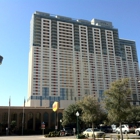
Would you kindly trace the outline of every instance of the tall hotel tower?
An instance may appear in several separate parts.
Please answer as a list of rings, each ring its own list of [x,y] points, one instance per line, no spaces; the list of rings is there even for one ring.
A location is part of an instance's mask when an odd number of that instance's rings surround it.
[[[132,94],[128,97],[132,102],[132,104],[137,105],[139,104],[140,96],[140,84],[137,82],[140,77],[139,72],[138,60],[137,55],[136,46],[134,41],[123,39],[119,39],[118,30],[112,26],[112,23],[107,21],[92,19],[91,22],[86,20],[80,19],[75,19],[67,17],[40,12],[35,12],[32,16],[31,22],[30,33],[30,41],[29,64],[28,89],[28,98],[26,104],[28,106],[33,106],[52,107],[53,102],[57,100],[60,104],[60,108],[64,108],[82,98],[87,95],[92,95],[101,103],[103,99],[103,92],[109,88],[110,83],[117,79],[127,77],[131,78],[130,85],[132,89]]]

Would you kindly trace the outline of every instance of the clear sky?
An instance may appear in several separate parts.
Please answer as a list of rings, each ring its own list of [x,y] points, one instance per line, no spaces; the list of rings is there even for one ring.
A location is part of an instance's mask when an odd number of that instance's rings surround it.
[[[31,16],[35,11],[39,11],[59,15],[70,17],[77,19],[84,19],[89,21],[93,18],[104,20],[112,22],[114,27],[119,29],[119,38],[127,39],[136,41],[137,51],[139,62],[140,60],[140,0],[0,0],[0,54],[4,57],[2,65],[0,65],[0,106],[7,106],[9,101],[9,97],[11,96],[11,106],[19,106],[23,105],[24,97],[27,99],[28,83],[28,62],[29,46],[29,42],[30,22]]]

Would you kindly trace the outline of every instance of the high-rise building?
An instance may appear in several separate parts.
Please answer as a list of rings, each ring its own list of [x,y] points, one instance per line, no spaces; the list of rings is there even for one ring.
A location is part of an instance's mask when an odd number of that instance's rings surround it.
[[[138,105],[140,98],[140,84],[137,82],[139,78],[140,80],[138,61],[136,48],[135,41],[127,40],[123,39],[119,39],[118,29],[114,28],[111,22],[101,20],[93,19],[89,21],[81,19],[75,19],[67,17],[40,12],[35,12],[32,17],[31,21],[30,34],[30,41],[29,64],[28,89],[28,99],[26,105],[31,106],[35,106],[52,107],[53,102],[57,100],[60,104],[60,108],[64,108],[87,95],[92,95],[100,102],[102,102],[103,96],[104,91],[109,88],[110,83],[117,79],[127,77],[132,79],[129,84],[132,89],[132,95],[128,97],[132,102],[133,104]]]

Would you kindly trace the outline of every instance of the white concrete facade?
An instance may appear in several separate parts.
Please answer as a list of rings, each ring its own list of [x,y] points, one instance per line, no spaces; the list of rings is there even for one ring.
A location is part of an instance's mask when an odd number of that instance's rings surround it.
[[[126,60],[123,60],[121,56],[117,56],[116,53],[117,47],[116,49],[114,30],[113,28],[102,27],[93,25],[93,26],[80,23],[76,24],[71,21],[67,17],[64,22],[64,17],[56,18],[52,18],[48,13],[46,17],[39,17],[39,36],[35,41],[35,34],[38,33],[34,31],[36,27],[35,22],[37,23],[34,18],[35,14],[34,15],[31,24],[31,36],[34,40],[31,39],[29,57],[29,66],[28,89],[28,100],[26,103],[27,106],[36,106],[51,107],[54,101],[58,101],[60,104],[60,108],[64,108],[87,95],[91,95],[95,98],[100,102],[102,101],[103,97],[103,92],[109,88],[110,83],[120,78],[127,77],[131,78],[130,85],[132,89],[133,93],[129,98],[133,101],[133,103],[138,105],[138,101],[140,100],[140,86],[137,82],[138,77],[140,80],[138,61],[135,61],[133,55],[136,55],[132,49],[135,50],[137,48],[133,45],[127,46],[128,45],[123,45]],[[92,46],[93,53],[89,48],[90,44],[94,45]],[[36,41],[40,42],[40,45],[34,45]],[[78,42],[79,44],[77,47],[74,42]],[[125,40],[127,42],[131,44],[131,41]],[[89,30],[92,35],[92,38],[89,34]],[[57,45],[53,46],[54,41]],[[42,15],[42,13],[38,13],[38,15]],[[51,31],[55,29],[55,32]],[[76,41],[76,35],[78,39]],[[103,44],[103,40],[105,43],[105,45]],[[104,35],[104,40],[103,39],[103,33]],[[91,29],[90,31],[89,26]],[[119,44],[119,37],[118,42]]]

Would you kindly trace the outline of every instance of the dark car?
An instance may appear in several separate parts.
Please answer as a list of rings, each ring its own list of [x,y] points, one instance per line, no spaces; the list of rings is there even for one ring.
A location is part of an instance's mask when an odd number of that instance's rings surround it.
[[[97,128],[106,133],[112,133],[113,131],[112,127],[110,126],[100,126]]]
[[[74,130],[68,127],[64,127],[66,128],[62,128],[64,129],[60,131],[60,135],[63,136],[70,136],[74,134],[73,131]]]

